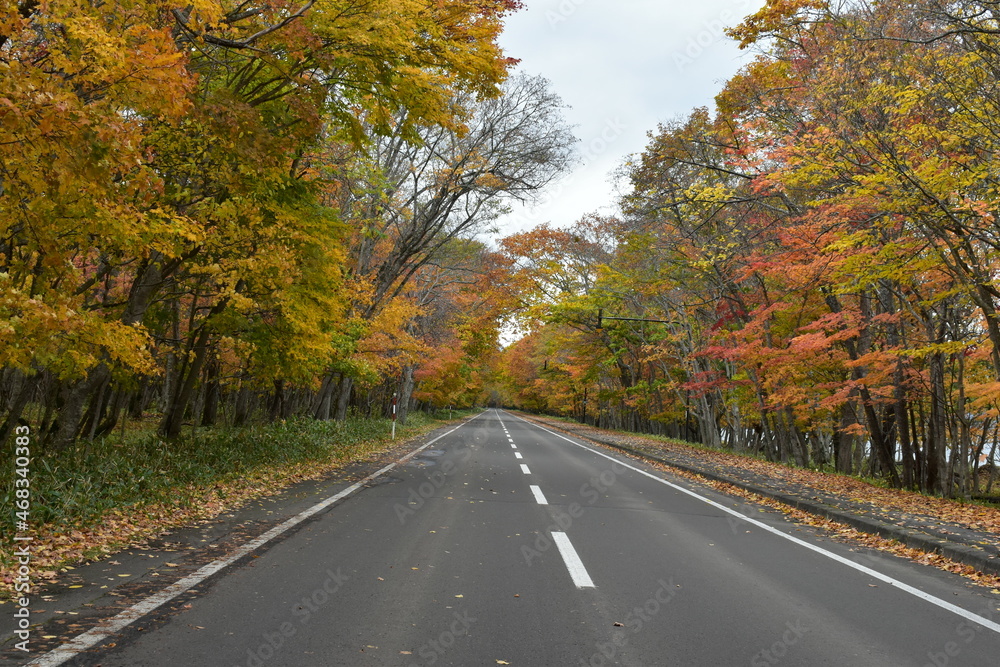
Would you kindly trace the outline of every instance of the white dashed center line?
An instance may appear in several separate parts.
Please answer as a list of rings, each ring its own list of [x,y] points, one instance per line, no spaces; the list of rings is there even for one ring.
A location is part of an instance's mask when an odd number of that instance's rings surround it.
[[[523,459],[523,457],[521,453],[519,452],[515,452],[515,458],[518,459]]]
[[[546,505],[548,504],[547,500],[544,495],[539,486],[535,485],[530,485],[529,489],[530,488],[538,504],[542,505]]]
[[[520,467],[523,473],[527,475],[530,475],[531,473],[527,465],[521,463]]]
[[[552,538],[558,548],[573,581],[577,588],[581,588],[596,587],[589,575],[586,569],[566,534],[562,532],[551,532]]]

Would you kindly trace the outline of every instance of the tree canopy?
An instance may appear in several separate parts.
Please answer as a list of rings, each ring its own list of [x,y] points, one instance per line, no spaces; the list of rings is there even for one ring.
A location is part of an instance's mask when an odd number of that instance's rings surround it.
[[[513,62],[496,44],[505,17],[521,6],[514,0],[340,0],[317,2],[200,0],[183,7],[154,0],[110,4],[88,0],[23,0],[0,8],[0,439],[6,440],[19,419],[35,420],[43,447],[64,448],[111,431],[125,415],[161,414],[161,433],[176,437],[185,421],[212,425],[222,409],[234,424],[262,411],[277,419],[305,410],[329,417],[329,402],[372,410],[363,392],[384,392],[441,340],[440,328],[464,319],[439,300],[462,302],[490,265],[489,251],[470,240],[513,198],[528,198],[565,168],[572,139],[559,115],[561,104],[543,79],[508,75]],[[473,276],[451,291],[425,295],[433,271]],[[497,313],[465,316],[469,342],[499,327]]]

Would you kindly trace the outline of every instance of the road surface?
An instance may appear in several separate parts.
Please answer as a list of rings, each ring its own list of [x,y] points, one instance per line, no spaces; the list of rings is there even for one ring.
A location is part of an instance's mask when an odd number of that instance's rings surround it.
[[[1000,597],[947,573],[879,553],[862,553],[732,498],[493,409],[460,426],[408,460],[326,506],[193,589],[195,596],[180,608],[132,611],[137,621],[113,636],[92,635],[86,640],[115,646],[81,654],[73,663],[120,667],[199,665],[255,667],[455,665],[459,666],[700,665],[1000,666]],[[60,665],[63,653],[37,658],[36,665]]]

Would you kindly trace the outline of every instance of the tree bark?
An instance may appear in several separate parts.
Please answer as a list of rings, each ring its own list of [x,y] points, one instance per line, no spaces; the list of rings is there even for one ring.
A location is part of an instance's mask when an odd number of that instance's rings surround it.
[[[330,372],[323,380],[316,402],[313,413],[315,419],[323,421],[329,420],[331,416],[334,394],[338,386],[338,382],[335,378],[334,374]]]
[[[193,347],[194,357],[190,364],[182,364],[180,376],[177,380],[177,388],[171,398],[160,425],[159,432],[167,438],[175,438],[180,435],[184,414],[197,385],[208,350],[208,341],[210,332],[207,326],[202,326]]]
[[[408,364],[402,368],[402,379],[399,385],[399,392],[397,404],[397,420],[400,425],[405,425],[407,420],[411,398],[415,383],[414,378],[415,366]]]
[[[335,411],[333,416],[336,421],[344,421],[347,417],[351,397],[353,388],[353,378],[343,373],[337,386],[337,391],[335,407]]]
[[[19,389],[18,389],[7,413],[5,420],[0,428],[0,445],[6,442],[8,438],[18,424],[24,409],[30,401],[32,395],[37,387],[39,380],[39,376],[28,377],[22,376]]]
[[[269,409],[269,420],[273,422],[279,420],[282,416],[284,412],[284,407],[286,399],[285,392],[285,385],[284,381],[279,379],[274,381],[274,391]]]

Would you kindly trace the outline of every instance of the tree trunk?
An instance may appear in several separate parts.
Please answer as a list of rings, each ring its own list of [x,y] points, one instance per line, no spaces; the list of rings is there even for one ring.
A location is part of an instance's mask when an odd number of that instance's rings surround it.
[[[337,386],[334,419],[338,421],[344,421],[347,417],[351,397],[353,388],[353,378],[343,373]]]
[[[126,409],[131,393],[120,388],[113,391],[113,398],[110,402],[110,409],[105,410],[107,418],[102,420],[98,426],[94,435],[99,438],[111,433],[120,421],[122,412]]]
[[[8,410],[5,420],[0,428],[0,445],[4,444],[17,425],[25,408],[30,401],[39,381],[39,376],[28,377],[18,373],[21,378],[20,386],[16,392]]]
[[[213,355],[206,369],[206,387],[204,405],[202,414],[201,425],[206,427],[215,425],[218,417],[218,407],[220,399],[221,391],[219,380],[220,365],[217,355]]]
[[[949,482],[955,478],[957,473],[958,491],[962,498],[968,500],[970,495],[969,484],[970,459],[972,450],[971,433],[967,410],[964,380],[965,380],[965,354],[958,353],[958,369],[956,381],[958,388],[958,393],[956,411],[956,419],[958,423],[958,447],[953,446],[954,458],[953,473],[949,478]]]
[[[177,388],[172,396],[158,431],[167,438],[176,438],[180,434],[185,412],[196,387],[207,355],[210,332],[207,326],[203,325],[193,346],[194,357],[190,364],[183,364],[177,380]]]
[[[250,412],[250,391],[247,385],[247,380],[244,376],[241,381],[235,400],[233,416],[233,425],[238,427],[243,425],[248,421]]]
[[[100,363],[91,372],[88,378],[65,384],[60,392],[62,401],[55,426],[55,432],[52,437],[52,446],[57,452],[67,448],[73,444],[79,432],[86,402],[88,397],[93,395],[97,388],[104,384],[110,376],[110,371],[104,363]]]
[[[284,412],[284,406],[286,398],[285,393],[285,384],[283,380],[274,380],[274,392],[269,409],[269,420],[273,422],[281,418]]]
[[[110,376],[100,385],[93,394],[90,401],[90,405],[84,417],[81,427],[81,432],[86,434],[86,438],[92,441],[95,439],[99,424],[106,406],[106,396],[109,389],[110,381]]]
[[[334,379],[334,375],[331,373],[324,378],[315,403],[314,412],[314,418],[323,421],[329,420],[331,416],[334,394],[338,385],[338,381]]]
[[[405,425],[407,418],[414,385],[414,373],[415,367],[407,363],[402,370],[402,379],[399,385],[398,399],[397,404],[397,420],[400,425]]]
[[[929,356],[928,360],[930,368],[930,410],[925,447],[925,469],[924,490],[933,493],[943,493],[943,484],[942,471],[944,467],[945,410],[944,401],[944,378],[943,361],[940,354],[934,354]]]
[[[901,449],[902,461],[902,483],[905,489],[913,489],[915,485],[914,466],[914,456],[910,434],[910,427],[908,417],[907,403],[900,380],[898,378],[894,389],[895,395],[894,405],[896,432]]]
[[[835,467],[838,473],[850,475],[853,470],[853,460],[852,455],[854,447],[855,436],[850,432],[850,428],[858,424],[856,409],[853,402],[848,402],[841,408],[841,423],[835,439],[834,449]]]

